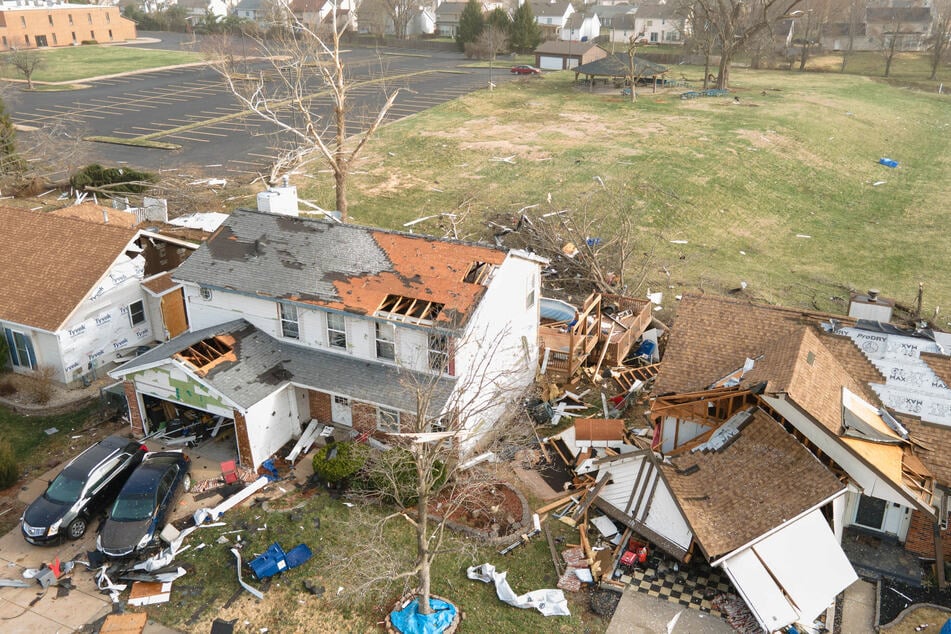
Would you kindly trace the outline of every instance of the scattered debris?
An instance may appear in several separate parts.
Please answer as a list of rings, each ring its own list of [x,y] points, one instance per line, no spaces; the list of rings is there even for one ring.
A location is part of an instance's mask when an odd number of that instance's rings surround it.
[[[233,548],[230,549],[236,560],[237,577],[239,584],[248,592],[260,600],[263,600],[264,596],[263,593],[246,583],[242,578],[241,571],[242,565],[242,561],[240,553],[237,549]]]
[[[878,159],[878,163],[887,167],[892,168],[897,168],[899,164],[898,162],[892,159],[885,157]]]
[[[168,602],[170,597],[172,582],[148,582],[136,581],[132,585],[128,602],[129,605],[138,607]]]
[[[497,594],[500,600],[515,607],[522,608],[534,608],[546,616],[570,616],[566,598],[561,590],[549,589],[536,590],[520,595],[516,595],[506,579],[507,572],[498,573],[492,564],[485,563],[480,566],[475,566],[467,568],[467,578],[495,584]]]
[[[249,561],[248,564],[257,579],[261,580],[275,575],[285,570],[294,568],[308,561],[312,556],[312,552],[309,547],[302,543],[285,553],[279,543],[275,542],[262,554]]]

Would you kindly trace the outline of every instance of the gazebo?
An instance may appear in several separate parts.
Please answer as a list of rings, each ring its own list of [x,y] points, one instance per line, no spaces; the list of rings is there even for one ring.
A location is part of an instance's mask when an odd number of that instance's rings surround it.
[[[634,56],[633,78],[631,71],[631,59],[629,55],[622,53],[616,53],[603,58],[577,66],[573,69],[575,73],[575,81],[577,81],[580,75],[584,75],[592,87],[597,78],[624,80],[631,78],[633,82],[650,80],[655,93],[658,79],[663,79],[668,70],[666,66],[654,63],[640,57]]]

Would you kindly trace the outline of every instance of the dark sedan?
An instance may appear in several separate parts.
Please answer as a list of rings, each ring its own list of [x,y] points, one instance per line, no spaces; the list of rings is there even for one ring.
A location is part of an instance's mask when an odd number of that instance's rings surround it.
[[[180,493],[190,489],[189,458],[179,450],[148,453],[123,487],[110,511],[97,540],[97,548],[110,557],[123,557],[135,555],[158,546],[160,533],[166,523]]]
[[[133,470],[141,461],[147,450],[141,443],[118,436],[110,436],[93,445],[69,462],[49,485],[45,492],[26,509],[22,518],[21,531],[25,539],[32,544],[43,545],[58,543],[64,536],[74,540],[83,536],[92,517],[98,514],[115,499],[117,493]]]

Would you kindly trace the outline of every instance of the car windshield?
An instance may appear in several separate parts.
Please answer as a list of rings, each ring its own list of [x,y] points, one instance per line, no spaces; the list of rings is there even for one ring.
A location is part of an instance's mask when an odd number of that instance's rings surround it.
[[[150,492],[143,492],[124,496],[117,499],[110,515],[110,519],[118,521],[136,521],[145,519],[151,516],[154,510],[154,495]]]
[[[85,478],[75,478],[65,473],[60,473],[50,484],[44,495],[49,500],[59,503],[71,503],[76,502],[79,498],[85,483]]]

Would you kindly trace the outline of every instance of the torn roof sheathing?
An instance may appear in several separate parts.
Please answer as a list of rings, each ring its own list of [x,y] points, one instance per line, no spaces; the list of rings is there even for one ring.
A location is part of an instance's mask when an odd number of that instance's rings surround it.
[[[135,215],[127,211],[120,210],[90,202],[84,202],[79,204],[48,212],[57,216],[71,218],[99,224],[129,228],[135,227],[138,223]]]
[[[623,419],[577,419],[574,424],[574,439],[577,446],[586,447],[594,443],[601,445],[612,441],[624,443],[625,439],[625,424]]]
[[[94,223],[55,215],[12,208],[0,208],[0,268],[9,280],[16,280],[16,284],[7,284],[0,296],[0,320],[54,332],[59,329],[89,292],[125,251],[137,233],[135,229]]]
[[[915,450],[921,461],[934,476],[938,483],[946,487],[951,486],[951,436],[948,432],[947,428],[926,423],[915,417],[898,415],[899,422],[909,430],[910,438],[915,446]]]
[[[141,284],[149,293],[155,296],[161,296],[173,289],[181,286],[173,281],[170,272],[164,272],[142,281]]]
[[[717,451],[689,453],[672,458],[660,467],[695,535],[699,545],[710,559],[729,553],[843,490],[845,486],[803,446],[762,410],[756,409],[750,421],[730,444]]]
[[[364,315],[374,315],[390,295],[442,306],[433,322],[438,326],[457,327],[466,323],[485,291],[485,285],[464,281],[476,262],[499,266],[508,253],[498,248],[387,231],[321,220],[277,215],[237,209],[208,240],[176,272],[175,279],[226,289],[257,296],[266,296]]]

